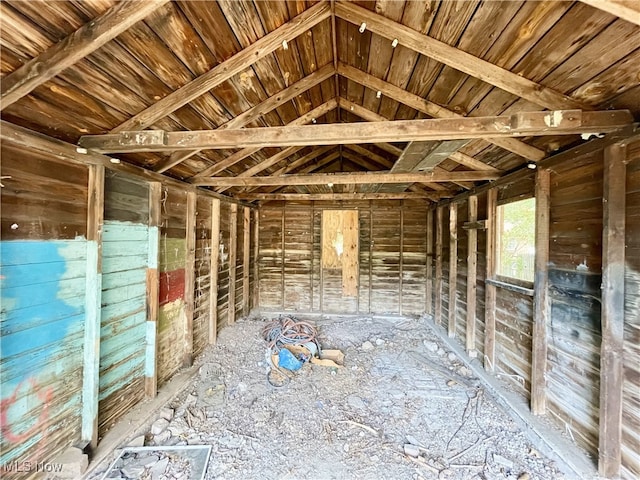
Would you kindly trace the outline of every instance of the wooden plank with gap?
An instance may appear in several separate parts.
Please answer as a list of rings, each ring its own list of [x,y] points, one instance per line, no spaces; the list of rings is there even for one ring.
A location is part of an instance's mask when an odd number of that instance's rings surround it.
[[[476,339],[476,318],[477,270],[477,260],[478,254],[477,249],[478,245],[477,230],[472,229],[467,232],[467,284],[466,301],[467,305],[466,312],[466,350],[469,357],[474,358],[478,355],[475,345]],[[478,199],[477,195],[470,195],[468,199],[468,217],[469,223],[473,223],[477,221],[478,211]]]
[[[456,331],[456,323],[457,285],[457,273],[458,251],[458,231],[457,227],[458,211],[458,206],[456,202],[449,205],[449,297],[448,320],[448,336],[454,339]]]
[[[435,247],[435,299],[435,305],[434,320],[437,325],[442,322],[442,288],[443,284],[442,280],[443,268],[442,262],[443,250],[443,226],[444,206],[439,205],[436,209]]]
[[[485,281],[485,349],[484,366],[487,371],[493,372],[495,367],[496,313],[496,285]],[[495,278],[496,270],[496,243],[497,227],[496,223],[498,190],[492,187],[487,193],[487,224],[486,243],[487,247],[486,258],[486,269],[485,280],[491,280]]]
[[[187,198],[186,221],[186,254],[185,277],[185,291],[184,295],[186,320],[185,323],[185,344],[182,365],[185,367],[191,366],[193,362],[193,332],[194,310],[195,286],[195,267],[196,225],[195,221],[197,196],[196,192],[187,192]]]
[[[242,287],[243,295],[243,303],[242,312],[243,316],[247,316],[249,314],[250,306],[250,263],[251,253],[250,249],[251,211],[249,207],[243,207],[243,283]]]
[[[217,339],[218,307],[218,277],[220,249],[220,199],[211,199],[211,237],[210,276],[209,331],[209,344],[212,345],[216,343]]]
[[[228,325],[231,325],[235,323],[236,315],[235,297],[236,291],[236,270],[237,258],[238,214],[238,207],[235,203],[230,206],[230,212],[229,223],[230,227],[229,250],[229,279],[228,308]]]

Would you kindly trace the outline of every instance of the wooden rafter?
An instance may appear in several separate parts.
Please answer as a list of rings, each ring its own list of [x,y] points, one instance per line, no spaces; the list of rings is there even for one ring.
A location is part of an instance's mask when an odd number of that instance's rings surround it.
[[[340,1],[336,3],[335,14],[339,17],[351,23],[359,25],[364,22],[369,30],[390,40],[398,39],[399,44],[437,61],[543,107],[551,109],[581,109],[586,108],[581,102],[516,74],[414,30],[400,23],[395,22],[353,3]]]
[[[273,147],[409,141],[449,140],[481,138],[556,135],[595,134],[613,132],[631,124],[634,117],[626,110],[616,110],[589,112],[577,110],[564,111],[522,112],[513,115],[435,119],[424,119],[386,122],[274,127],[239,129],[168,132],[156,130],[125,132],[119,134],[91,135],[81,137],[79,146],[103,153],[119,153],[203,149],[216,149],[254,147]]]
[[[307,194],[291,193],[274,194],[268,193],[239,194],[236,198],[249,201],[277,201],[298,200],[321,201],[378,200],[399,200],[403,199],[432,200],[437,200],[454,195],[450,192],[442,192],[432,193],[428,192],[422,193],[403,193],[323,193],[317,194],[311,193]]]
[[[406,183],[425,183],[440,182],[496,180],[500,174],[492,172],[454,171],[455,172],[405,173],[374,172],[351,174],[326,174],[304,175],[261,176],[247,177],[212,177],[193,180],[193,184],[201,186],[245,186],[292,185],[361,184]]]
[[[230,120],[230,121],[219,127],[219,130],[237,128],[241,128],[251,123],[297,96],[302,94],[311,88],[319,84],[334,74],[335,70],[332,65],[327,65],[298,81],[281,91]],[[192,150],[184,152],[177,152],[173,154],[167,159],[157,165],[155,171],[161,173],[171,168],[201,151],[202,150]]]
[[[236,164],[246,158],[260,151],[263,147],[247,147],[233,154],[221,161],[197,174],[193,178],[215,175]],[[309,123],[314,119],[322,116],[336,108],[338,103],[333,99],[319,106],[294,120],[288,124],[289,126],[302,125]]]
[[[24,65],[5,77],[0,81],[1,109],[6,108],[67,68],[93,52],[170,0],[126,0],[117,3],[100,16],[85,24],[67,37]]]
[[[112,130],[112,133],[145,128],[161,118],[166,116],[225,81],[244,70],[282,46],[284,40],[289,42],[298,36],[324,20],[330,17],[331,13],[330,5],[326,2],[320,2],[268,34],[222,63],[173,92]]]
[[[338,73],[346,78],[362,85],[375,91],[379,91],[384,95],[407,106],[434,118],[462,118],[463,116],[405,90],[349,65],[338,63]],[[546,157],[546,152],[517,139],[511,138],[488,138],[484,140],[531,161],[539,161]],[[349,106],[352,111],[363,118],[371,120],[365,116],[366,112],[359,113],[358,107],[354,104]],[[366,110],[363,106],[359,108]]]
[[[609,13],[637,25],[640,25],[640,2],[637,0],[581,0],[582,2]]]

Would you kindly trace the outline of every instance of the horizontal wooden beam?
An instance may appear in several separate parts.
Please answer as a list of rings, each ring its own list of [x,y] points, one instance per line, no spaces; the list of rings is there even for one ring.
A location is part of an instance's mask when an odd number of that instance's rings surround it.
[[[6,108],[67,68],[93,52],[170,0],[126,0],[117,3],[103,14],[87,23],[58,43],[5,77],[0,81],[1,101],[0,109]]]
[[[486,230],[487,226],[487,221],[485,220],[477,220],[475,221],[470,221],[464,222],[462,228],[465,230]]]
[[[327,201],[372,200],[401,200],[405,199],[428,200],[437,200],[441,198],[452,196],[452,192],[444,192],[430,193],[426,192],[424,193],[334,193],[306,194],[294,193],[272,194],[265,193],[243,194],[237,195],[236,198],[248,201],[286,201],[290,200]]]
[[[112,132],[120,132],[145,128],[158,120],[166,116],[249,67],[254,63],[282,47],[283,41],[290,42],[298,36],[331,16],[331,9],[328,2],[320,2],[263,37],[222,63],[173,92],[112,130]]]
[[[460,118],[464,116],[454,112],[390,83],[376,77],[356,68],[339,62],[337,70],[340,75],[375,91],[380,91],[383,95],[434,118]],[[514,138],[486,138],[485,140],[506,150],[532,161],[539,161],[546,157],[545,151]],[[353,104],[348,106],[352,112],[364,119],[371,121],[389,120],[376,114],[366,109]]]
[[[399,44],[437,61],[543,107],[551,109],[569,109],[584,108],[580,101],[532,81],[512,72],[412,29],[400,23],[396,22],[350,2],[339,1],[335,6],[335,14],[340,18],[356,25],[366,24],[366,29],[391,40],[397,40]]]
[[[596,8],[607,12],[618,17],[640,26],[640,2],[637,0],[581,0],[582,2],[590,5]]]
[[[410,141],[447,140],[478,138],[555,135],[565,135],[613,132],[631,124],[634,117],[626,110],[615,110],[592,112],[570,111],[522,112],[510,116],[472,117],[437,119],[425,119],[368,123],[351,123],[299,126],[269,127],[262,128],[168,132],[162,137],[155,131],[124,132],[117,134],[81,136],[79,143],[82,147],[103,153],[123,153],[199,149],[217,149],[253,147],[274,147]]]
[[[500,174],[492,172],[460,171],[453,172],[397,173],[381,172],[329,174],[270,176],[248,177],[212,177],[192,180],[193,185],[208,186],[242,186],[297,185],[350,184],[374,184],[397,183],[419,183],[496,180]]]

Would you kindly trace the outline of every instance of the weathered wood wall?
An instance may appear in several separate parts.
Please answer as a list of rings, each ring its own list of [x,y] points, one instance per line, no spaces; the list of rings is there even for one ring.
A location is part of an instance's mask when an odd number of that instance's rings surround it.
[[[640,477],[640,314],[640,140],[627,146],[626,207],[626,246],[625,279],[625,315],[624,338],[624,368],[622,416],[622,473],[624,478],[631,479]]]
[[[259,224],[259,307],[265,311],[290,311],[336,313],[420,314],[426,311],[426,275],[427,267],[426,234],[427,203],[423,202],[374,202],[362,201],[345,205],[326,202],[270,203],[261,208]],[[342,270],[338,268],[322,268],[322,211],[342,209],[358,210],[359,275],[357,296],[347,296],[343,294]]]
[[[539,362],[543,369],[543,410],[584,449],[596,459],[604,426],[600,406],[601,382],[604,374],[601,370],[602,328],[601,321],[602,301],[604,152],[597,149],[588,149],[553,166],[550,172],[548,289],[548,322],[538,331],[543,332],[547,355]],[[532,402],[535,339],[534,316],[535,290],[500,284],[505,278],[495,278],[495,282],[487,282],[488,230],[478,231],[475,332],[476,355],[484,359],[485,368],[492,371],[514,391]],[[626,259],[625,263],[624,374],[621,391],[608,394],[622,396],[621,471],[622,478],[636,478],[640,472],[640,396],[639,344],[640,340],[640,192],[640,141],[626,146]],[[441,271],[440,279],[435,278],[433,303],[436,323],[446,330],[450,327],[449,311],[454,297],[456,302],[455,339],[465,345],[467,315],[468,233],[462,227],[468,216],[468,194],[434,208],[431,229],[434,233],[434,263],[432,272]],[[530,197],[535,194],[535,176],[530,174],[508,183],[501,182],[496,188],[498,205]],[[478,193],[478,220],[487,220],[487,189]],[[450,202],[455,202],[457,242],[451,241]],[[449,274],[452,264],[457,267],[457,283],[455,293],[449,289]],[[490,283],[496,292],[495,306],[485,304],[485,295]],[[495,341],[494,362],[489,362],[487,349],[491,335]],[[442,241],[438,243],[437,210],[441,210]],[[489,311],[495,318],[495,332],[484,322]],[[452,246],[456,247],[457,262],[450,263],[453,253]]]
[[[144,397],[146,330],[146,288],[149,242],[149,193],[147,185],[136,183],[117,175],[107,174],[105,181],[104,210],[104,222],[102,244],[102,292],[99,389],[99,435],[103,434],[120,416]]]
[[[115,420],[146,396],[155,396],[157,384],[166,382],[179,368],[191,365],[194,356],[215,340],[215,331],[228,322],[230,220],[231,204],[176,182],[150,182],[145,174],[137,177],[107,169],[100,165],[85,165],[74,147],[38,136],[33,147],[17,146],[12,141],[2,142],[2,218],[0,252],[1,273],[0,278],[1,415],[0,424],[2,433],[0,463],[3,468],[15,461],[48,462],[72,445],[88,442],[95,444]],[[250,276],[245,282],[244,270],[253,271],[255,263],[244,255],[245,232],[256,235],[254,211],[235,206],[238,216],[236,268],[236,317],[249,312],[243,307],[245,284],[250,291]],[[211,272],[226,273],[218,290],[211,286],[216,277]],[[11,478],[32,478],[31,472],[12,473]],[[216,322],[215,313],[222,312],[222,322]],[[66,154],[55,154],[62,147]],[[224,226],[219,235],[217,225]]]
[[[87,231],[88,167],[68,164],[51,155],[25,151],[3,142],[1,150],[3,185],[1,189],[2,217],[0,260],[2,268],[0,295],[1,397],[1,446],[0,465],[29,460],[33,462],[49,461],[68,446],[81,440],[85,309],[85,294],[87,271]]]

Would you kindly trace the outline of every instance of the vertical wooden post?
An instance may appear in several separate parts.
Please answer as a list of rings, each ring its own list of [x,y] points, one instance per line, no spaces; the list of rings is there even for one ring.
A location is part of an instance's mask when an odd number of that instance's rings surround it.
[[[281,306],[281,310],[284,311],[285,309],[285,266],[286,258],[285,254],[286,246],[286,241],[285,237],[286,233],[286,206],[284,203],[282,207],[281,230],[281,297],[282,301]]]
[[[547,327],[549,315],[548,282],[549,244],[550,200],[550,170],[539,169],[536,174],[535,200],[536,204],[535,247],[535,268],[533,308],[532,364],[531,397],[531,410],[536,415],[543,415],[546,410],[546,382],[545,378],[547,351]]]
[[[467,289],[466,293],[467,299],[466,324],[466,346],[467,354],[472,358],[477,357],[477,351],[475,346],[476,336],[476,319],[477,267],[477,250],[478,246],[477,237],[478,230],[475,227],[467,231],[468,237],[467,278]],[[478,219],[478,199],[477,195],[471,195],[468,200],[468,222],[476,222]]]
[[[183,359],[182,363],[184,367],[190,366],[193,361],[193,325],[195,294],[195,254],[196,234],[195,230],[196,222],[196,208],[197,196],[196,192],[188,192],[187,197],[186,241],[185,289],[185,311],[186,315],[185,328],[185,339]]]
[[[209,344],[215,344],[217,339],[218,307],[218,278],[220,246],[220,199],[211,199],[211,234],[210,247],[211,251],[210,260],[210,291],[209,314],[209,333],[208,331]]]
[[[83,367],[82,414],[82,427],[81,432],[82,438],[95,448],[98,440],[99,372],[100,350],[101,311],[102,267],[102,229],[104,221],[104,183],[105,173],[104,166],[92,164],[89,168],[87,208],[87,250],[85,296],[85,325]]]
[[[425,309],[427,314],[433,314],[433,238],[433,209],[429,207],[427,211],[426,230],[426,286],[426,302]]]
[[[442,322],[442,260],[443,238],[443,216],[444,206],[438,206],[436,210],[436,230],[435,263],[435,308],[434,321],[436,324]]]
[[[148,256],[146,283],[147,290],[146,299],[146,341],[145,364],[145,393],[148,398],[154,398],[157,393],[157,335],[159,304],[159,269],[158,271],[161,216],[162,185],[158,182],[151,182],[149,186],[149,233]]]
[[[608,478],[619,475],[621,463],[623,363],[625,259],[625,246],[626,146],[614,144],[604,150],[604,191],[602,279],[602,314],[601,319],[602,333],[600,373],[599,458],[598,466],[600,475]]]
[[[250,257],[251,259],[250,242],[251,238],[250,235],[251,213],[250,208],[245,206],[243,209],[243,291],[243,303],[242,312],[243,316],[247,316],[249,314],[250,304]]]
[[[236,283],[237,244],[238,205],[234,203],[230,205],[230,226],[229,261],[229,282],[228,305],[228,324],[231,325],[235,323],[236,311],[235,303]]]
[[[484,366],[487,371],[494,371],[495,365],[495,338],[496,320],[495,316],[496,302],[496,287],[488,283],[485,283],[485,351]],[[487,193],[487,226],[486,279],[494,279],[496,272],[496,244],[497,226],[496,222],[497,212],[497,188],[492,188]]]
[[[404,206],[402,201],[400,201],[400,227],[399,264],[399,314],[402,315],[403,313],[403,272],[404,268],[403,263],[404,251],[403,253],[404,245]]]
[[[253,299],[252,304],[252,308],[259,308],[259,239],[259,210],[255,208],[254,213],[254,250],[253,254],[254,284]],[[313,216],[312,221],[311,231],[313,232]]]
[[[458,244],[457,233],[457,213],[458,209],[456,203],[451,203],[449,207],[450,212],[449,223],[450,246],[449,257],[449,300],[448,323],[448,336],[452,338],[455,337],[456,329],[457,289],[457,248]]]

